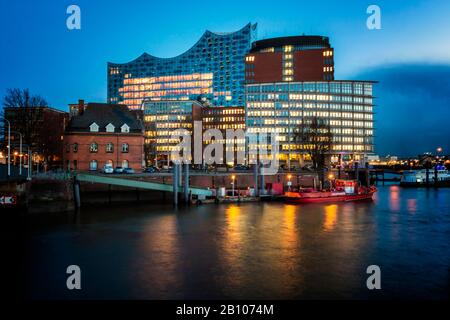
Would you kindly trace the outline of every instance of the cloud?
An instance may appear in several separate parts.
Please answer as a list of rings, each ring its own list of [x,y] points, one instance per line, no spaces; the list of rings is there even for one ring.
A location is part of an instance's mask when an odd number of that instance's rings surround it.
[[[397,64],[374,67],[363,73],[358,74],[355,78],[362,80],[375,80],[380,82],[374,86],[375,106],[375,146],[377,154],[393,154],[403,156],[410,156],[419,154],[427,151],[432,152],[439,146],[444,147],[444,153],[450,153],[450,65],[444,65],[421,63],[413,63],[409,64]]]

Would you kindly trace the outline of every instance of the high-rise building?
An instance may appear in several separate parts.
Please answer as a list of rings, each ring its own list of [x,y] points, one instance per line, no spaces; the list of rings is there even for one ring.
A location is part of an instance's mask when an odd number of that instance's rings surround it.
[[[287,162],[304,160],[306,154],[295,138],[296,130],[304,125],[308,126],[313,118],[319,118],[330,127],[333,139],[332,148],[330,155],[332,161],[351,159],[360,159],[362,155],[373,153],[374,142],[373,95],[373,81],[348,81],[301,82],[287,82],[252,84],[246,85],[246,125],[248,134],[277,132],[279,136],[279,159]]]
[[[246,55],[245,62],[245,73],[246,83],[260,83],[290,81],[328,81],[334,79],[334,63],[333,58],[334,50],[330,45],[328,37],[318,36],[290,36],[260,40],[253,43],[251,51]]]
[[[245,137],[241,138],[233,134],[236,133],[241,129],[245,136],[245,107],[204,107],[202,110],[202,122],[203,130],[216,129],[220,131],[223,139],[214,138],[214,143],[220,143],[224,146],[223,149],[222,164],[234,165],[238,163],[238,152],[240,151],[245,152]],[[212,141],[205,140],[203,142],[204,146],[208,145]],[[233,159],[227,159],[227,154],[233,154]],[[229,131],[231,135],[227,137],[227,131]]]
[[[206,31],[193,47],[178,56],[170,58],[159,58],[145,53],[134,60],[126,63],[108,63],[108,102],[128,105],[130,109],[140,109],[144,98],[152,100],[195,100],[201,95],[207,98],[215,106],[244,106],[244,84],[245,80],[244,65],[245,56],[249,51],[256,34],[256,25],[249,24],[237,31],[229,33],[218,33]]]
[[[159,101],[144,100],[144,110],[145,138],[147,162],[156,164],[170,160],[170,155],[180,141],[179,139],[172,139],[172,135],[176,129],[185,129],[192,135],[194,127],[194,121],[202,121],[202,105],[196,101],[165,100]]]

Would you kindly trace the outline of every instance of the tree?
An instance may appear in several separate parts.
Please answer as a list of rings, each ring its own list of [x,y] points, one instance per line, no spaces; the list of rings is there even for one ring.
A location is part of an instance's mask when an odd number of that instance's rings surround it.
[[[3,108],[17,108],[15,114],[14,119],[9,119],[15,131],[19,131],[23,136],[23,144],[33,145],[33,140],[37,134],[39,128],[37,124],[40,116],[31,108],[47,106],[47,103],[45,99],[38,95],[31,95],[28,89],[21,89],[16,88],[12,89],[7,89],[7,92],[3,99]]]
[[[332,150],[333,142],[333,135],[329,123],[326,119],[314,116],[316,117],[304,118],[304,124],[297,127],[294,133],[294,139],[299,146],[302,153],[306,153],[310,155],[313,165],[313,166],[318,173],[320,180],[324,186],[324,172],[326,156]]]

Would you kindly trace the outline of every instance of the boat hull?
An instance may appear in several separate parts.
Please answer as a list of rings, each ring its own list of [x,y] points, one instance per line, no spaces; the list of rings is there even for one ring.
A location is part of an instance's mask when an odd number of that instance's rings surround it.
[[[368,200],[372,200],[374,192],[371,192],[366,194],[356,194],[352,195],[348,194],[346,195],[330,196],[316,196],[318,197],[310,196],[306,197],[300,196],[285,196],[285,202],[292,203],[327,203],[344,202],[359,201]]]

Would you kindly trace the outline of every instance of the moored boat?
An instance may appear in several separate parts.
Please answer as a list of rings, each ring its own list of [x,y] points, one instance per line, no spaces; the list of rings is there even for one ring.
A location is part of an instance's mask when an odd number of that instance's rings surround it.
[[[336,185],[334,189],[327,191],[319,191],[311,189],[306,189],[296,192],[286,192],[284,199],[286,202],[293,203],[315,203],[338,202],[358,201],[365,200],[371,200],[374,193],[378,190],[373,186],[367,187],[359,186],[357,182],[353,180],[336,180]]]

